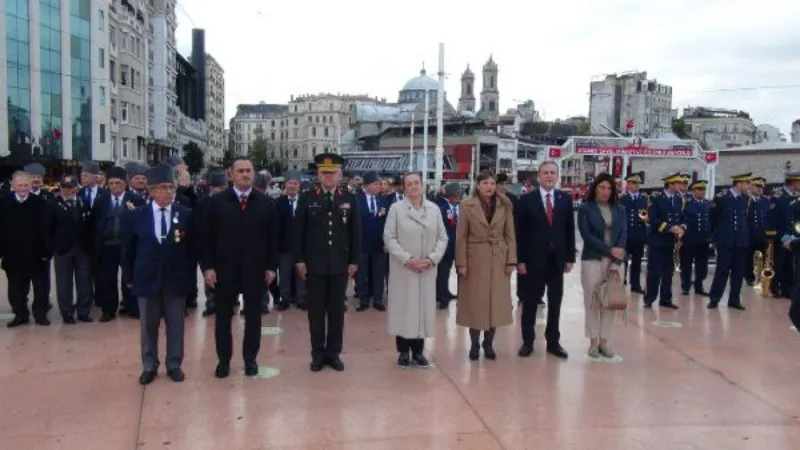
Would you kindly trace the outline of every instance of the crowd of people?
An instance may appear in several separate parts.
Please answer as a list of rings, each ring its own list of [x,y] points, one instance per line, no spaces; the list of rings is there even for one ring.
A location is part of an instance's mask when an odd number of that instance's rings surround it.
[[[431,367],[425,353],[425,339],[434,336],[437,311],[457,299],[456,324],[468,329],[471,342],[468,359],[497,359],[493,343],[497,328],[512,324],[511,276],[517,272],[517,294],[521,307],[519,357],[530,357],[534,351],[536,313],[546,305],[545,351],[566,360],[559,327],[565,275],[573,270],[577,255],[576,230],[583,239],[581,273],[589,357],[615,358],[610,341],[615,314],[626,307],[627,294],[610,288],[624,279],[633,294],[643,294],[643,306],[677,309],[672,297],[672,275],[679,268],[682,294],[708,295],[710,309],[717,308],[728,285],[727,307],[744,311],[740,293],[743,281],[753,286],[761,275],[752,267],[753,254],[774,255],[772,289],[775,296],[793,295],[793,251],[800,252],[800,202],[800,172],[787,175],[785,185],[769,199],[763,194],[764,179],[745,174],[733,178],[732,187],[709,201],[705,199],[706,182],[677,173],[664,178],[664,190],[650,196],[639,193],[640,173],[627,177],[625,194],[610,174],[596,176],[577,215],[570,194],[558,189],[559,165],[549,160],[539,166],[537,186],[519,197],[508,192],[508,176],[481,172],[471,193],[465,196],[461,185],[450,182],[430,196],[421,173],[409,172],[392,184],[371,170],[342,183],[342,156],[328,153],[316,156],[316,183],[303,182],[299,173],[285,173],[282,193],[245,158],[235,159],[227,170],[211,172],[201,185],[194,185],[180,156],[149,168],[135,163],[109,169],[102,177],[97,163],[84,162],[79,176],[62,176],[56,194],[41,189],[45,168],[36,162],[13,174],[9,192],[0,198],[0,256],[8,281],[8,296],[14,317],[7,325],[11,329],[33,321],[40,326],[49,326],[51,266],[55,274],[57,308],[64,324],[93,322],[93,305],[100,309],[100,323],[125,315],[140,319],[142,385],[154,382],[160,366],[158,340],[162,317],[166,327],[166,376],[178,383],[186,377],[182,370],[185,315],[198,305],[198,265],[204,280],[205,316],[214,316],[218,379],[229,376],[233,357],[232,320],[237,307],[244,318],[242,357],[245,375],[257,376],[262,316],[270,312],[270,297],[276,310],[307,310],[311,354],[310,371],[346,369],[341,358],[349,279],[354,279],[355,311],[386,311],[387,331],[396,341],[398,367]],[[709,293],[704,288],[711,248],[718,261]],[[789,316],[800,325],[800,302],[794,301]],[[647,249],[646,289],[642,289],[641,264]],[[456,269],[457,293],[449,289],[452,270]],[[33,286],[33,301],[29,310],[28,295]]]

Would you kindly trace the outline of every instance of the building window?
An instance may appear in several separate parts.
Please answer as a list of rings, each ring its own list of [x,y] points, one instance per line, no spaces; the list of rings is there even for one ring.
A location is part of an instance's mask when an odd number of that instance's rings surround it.
[[[109,63],[109,69],[110,79],[111,83],[115,85],[116,83],[116,63],[114,60],[110,60]]]
[[[329,131],[327,127],[325,127],[324,130],[324,136],[327,137],[329,136]]]
[[[334,119],[332,115],[329,118],[329,123],[332,124],[334,123]]]
[[[489,110],[490,112],[494,112],[496,107],[495,102],[494,100],[493,100],[489,102]]]
[[[104,124],[100,124],[99,127],[99,142],[101,143],[105,143],[106,141],[106,125]]]
[[[121,85],[126,86],[128,85],[128,66],[124,64],[120,65],[120,81]]]
[[[275,127],[275,121],[273,120],[271,120],[271,127]]]
[[[100,86],[99,89],[99,101],[100,105],[105,105],[106,103],[106,89],[104,86]]]
[[[298,120],[295,116],[294,121],[294,125],[297,125],[298,124]]]
[[[270,134],[270,138],[271,140],[275,140],[275,131],[271,131]]]
[[[312,105],[310,102],[308,105],[308,110],[309,112],[312,111]]]
[[[98,27],[100,31],[104,30],[105,26],[105,14],[104,10],[99,10],[98,21]]]
[[[100,47],[98,50],[99,67],[102,69],[105,68],[105,53],[104,48]]]
[[[315,157],[317,154],[317,149],[315,145],[313,148],[312,146],[312,157]]]
[[[319,123],[320,121],[320,116],[316,116],[315,119],[316,119],[316,123]]]
[[[316,127],[312,127],[312,136],[315,137],[316,137]]]
[[[298,151],[295,147],[295,149],[293,149],[293,157],[296,158],[298,157]]]
[[[128,123],[128,102],[121,102],[120,105],[120,115],[121,123]]]
[[[122,157],[123,159],[127,159],[129,154],[129,138],[123,138],[122,141]]]

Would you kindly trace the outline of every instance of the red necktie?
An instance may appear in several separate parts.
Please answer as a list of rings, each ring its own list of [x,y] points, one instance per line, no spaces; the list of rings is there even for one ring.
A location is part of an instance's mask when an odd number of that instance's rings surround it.
[[[546,195],[546,217],[549,225],[552,227],[553,223],[553,207],[551,199],[551,194],[549,193],[547,194]]]
[[[241,195],[240,196],[240,207],[243,212],[246,210],[247,202],[247,195],[243,194]]]

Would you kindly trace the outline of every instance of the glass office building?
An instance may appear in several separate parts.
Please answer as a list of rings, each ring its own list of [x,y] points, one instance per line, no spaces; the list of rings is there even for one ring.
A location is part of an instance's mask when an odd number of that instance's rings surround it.
[[[71,4],[70,15],[70,51],[71,87],[72,141],[72,150],[73,158],[78,160],[91,159],[92,127],[91,107],[92,91],[92,70],[91,25],[91,0],[70,0]]]
[[[6,52],[5,71],[6,97],[8,129],[8,150],[13,153],[31,145],[32,132],[31,127],[31,76],[29,34],[29,0],[6,0],[5,27],[5,42]]]
[[[63,158],[61,132],[63,125],[61,73],[61,58],[62,54],[61,43],[61,7],[60,0],[40,0],[39,11],[39,24],[41,95],[41,128],[40,133],[41,139],[40,146],[43,155]]]

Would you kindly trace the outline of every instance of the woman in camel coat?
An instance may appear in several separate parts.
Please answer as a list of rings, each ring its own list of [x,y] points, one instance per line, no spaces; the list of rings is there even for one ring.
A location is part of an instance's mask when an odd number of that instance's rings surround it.
[[[457,324],[469,328],[472,345],[469,354],[470,360],[478,360],[481,344],[486,358],[495,360],[496,354],[492,346],[496,327],[512,324],[512,301],[510,285],[510,277],[517,263],[515,230],[512,203],[507,197],[496,192],[495,177],[490,173],[483,173],[478,176],[478,184],[472,196],[461,203],[456,235],[455,263],[459,274]],[[484,334],[483,344],[479,342],[481,330]]]

